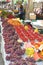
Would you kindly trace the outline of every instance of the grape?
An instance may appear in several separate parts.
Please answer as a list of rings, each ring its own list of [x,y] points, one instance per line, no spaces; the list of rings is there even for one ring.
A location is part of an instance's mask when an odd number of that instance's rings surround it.
[[[29,65],[38,65],[32,62],[29,62]]]
[[[19,48],[14,52],[19,55],[23,55],[25,52],[24,48],[22,51],[21,47],[19,50]]]
[[[10,61],[15,61],[13,62],[19,61],[22,57],[17,55],[17,54],[14,53],[10,55]]]
[[[5,49],[6,53],[7,54],[11,53],[12,50],[13,52],[13,49],[11,48],[7,49]]]
[[[30,58],[26,58],[26,61],[31,62],[35,62],[34,58],[28,57]]]
[[[8,60],[10,60],[10,56],[6,56],[6,60],[10,61]]]
[[[13,44],[5,44],[5,49],[8,49],[13,47]]]
[[[13,65],[11,62],[9,65]]]

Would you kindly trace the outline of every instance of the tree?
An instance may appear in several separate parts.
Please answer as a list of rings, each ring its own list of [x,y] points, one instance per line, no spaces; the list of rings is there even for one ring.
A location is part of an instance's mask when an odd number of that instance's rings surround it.
[[[29,13],[32,12],[33,12],[33,0],[28,0],[28,3],[26,5],[26,17],[25,15],[26,18],[24,19],[29,19]]]

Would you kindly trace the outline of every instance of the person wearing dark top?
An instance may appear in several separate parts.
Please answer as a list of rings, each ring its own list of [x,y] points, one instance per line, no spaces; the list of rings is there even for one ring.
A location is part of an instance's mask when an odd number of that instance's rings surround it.
[[[20,19],[24,19],[25,15],[25,11],[24,10],[23,5],[20,5],[19,11],[19,15]]]

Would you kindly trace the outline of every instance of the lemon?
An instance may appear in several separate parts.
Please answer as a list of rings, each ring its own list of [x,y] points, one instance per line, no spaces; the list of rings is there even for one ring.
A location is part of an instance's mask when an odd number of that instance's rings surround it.
[[[35,32],[39,32],[37,27],[34,31]]]
[[[24,30],[28,30],[28,26],[23,27],[26,29]]]
[[[34,49],[32,48],[26,48],[26,53],[25,51],[26,55],[29,55],[27,56],[32,57],[34,53]]]

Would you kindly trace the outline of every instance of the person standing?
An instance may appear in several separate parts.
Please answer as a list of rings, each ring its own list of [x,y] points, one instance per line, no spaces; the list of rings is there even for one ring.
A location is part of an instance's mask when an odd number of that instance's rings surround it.
[[[20,5],[19,11],[19,15],[20,19],[24,19],[25,15],[25,11],[24,10],[23,5]]]

